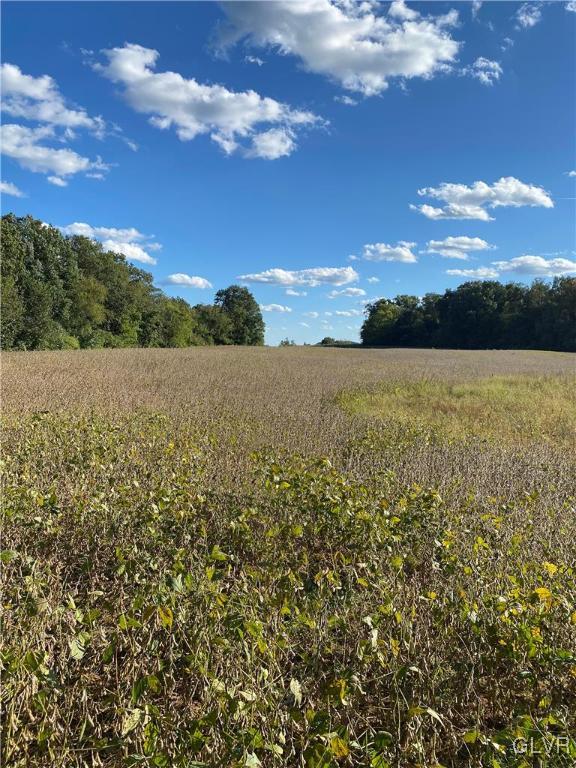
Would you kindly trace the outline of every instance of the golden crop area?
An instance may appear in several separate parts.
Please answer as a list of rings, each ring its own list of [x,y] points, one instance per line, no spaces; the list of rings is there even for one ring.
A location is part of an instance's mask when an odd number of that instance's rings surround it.
[[[308,767],[432,768],[459,766],[518,768],[537,764],[563,768],[576,764],[576,374],[574,355],[542,352],[211,347],[207,348],[10,353],[3,354],[2,700],[2,766]]]

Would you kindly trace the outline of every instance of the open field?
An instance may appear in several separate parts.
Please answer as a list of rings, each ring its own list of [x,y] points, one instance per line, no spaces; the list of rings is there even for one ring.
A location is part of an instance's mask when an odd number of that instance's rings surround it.
[[[318,349],[217,348],[9,353],[3,355],[4,450],[3,595],[3,766],[372,766],[482,766],[514,768],[535,764],[522,745],[541,750],[545,766],[574,766],[576,759],[576,380],[574,355],[546,352]]]

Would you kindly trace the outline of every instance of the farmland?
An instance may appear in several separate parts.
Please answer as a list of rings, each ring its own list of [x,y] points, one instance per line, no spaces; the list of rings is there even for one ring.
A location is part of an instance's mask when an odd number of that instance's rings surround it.
[[[576,514],[576,384],[573,354],[542,352],[202,347],[176,350],[81,350],[3,354],[3,721],[3,766],[372,766],[511,766],[531,765],[522,745],[533,744],[551,767],[573,765],[576,758]]]

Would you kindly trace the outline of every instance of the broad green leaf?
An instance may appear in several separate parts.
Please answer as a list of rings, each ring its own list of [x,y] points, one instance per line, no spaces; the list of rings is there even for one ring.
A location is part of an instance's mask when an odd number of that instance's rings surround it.
[[[88,633],[81,632],[69,642],[70,656],[76,660],[81,660],[85,653],[87,644],[90,638]]]

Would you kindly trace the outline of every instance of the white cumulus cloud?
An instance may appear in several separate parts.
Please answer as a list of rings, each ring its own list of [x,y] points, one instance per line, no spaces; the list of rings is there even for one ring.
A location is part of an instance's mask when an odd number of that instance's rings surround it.
[[[442,240],[428,240],[426,253],[434,254],[438,254],[446,258],[451,258],[465,260],[469,259],[469,254],[475,252],[493,249],[496,247],[491,245],[481,238],[476,237],[460,236],[454,237],[450,236]]]
[[[289,128],[274,128],[254,135],[251,148],[246,153],[246,157],[253,157],[271,160],[290,155],[296,147],[294,136],[294,132]]]
[[[501,273],[509,272],[520,275],[531,275],[541,277],[550,277],[576,273],[576,261],[572,261],[564,258],[553,258],[548,260],[541,256],[531,255],[525,255],[506,261],[500,261],[492,262],[493,266]]]
[[[292,296],[303,297],[307,296],[307,291],[302,291],[296,290],[292,288],[287,288],[285,292],[287,296]]]
[[[418,19],[419,13],[405,5],[405,0],[393,0],[390,5],[388,12],[388,15],[394,18],[405,20],[409,20]]]
[[[330,267],[319,267],[299,270],[287,270],[279,268],[272,268],[259,273],[240,275],[237,279],[249,282],[288,286],[308,286],[313,287],[325,284],[329,284],[338,286],[358,281],[360,275],[351,267],[334,268]]]
[[[384,243],[365,244],[363,251],[362,258],[369,261],[380,262],[392,262],[413,263],[417,262],[417,258],[411,249],[415,247],[417,243],[404,241],[400,241],[395,245],[391,245]]]
[[[447,270],[447,275],[477,278],[496,278],[506,274],[522,276],[547,277],[561,276],[576,273],[576,262],[565,258],[553,258],[547,259],[541,256],[533,255],[525,255],[508,260],[491,262],[491,266],[474,269],[453,269]]]
[[[122,254],[128,259],[132,261],[136,261],[151,265],[157,264],[157,261],[154,257],[150,256],[142,246],[138,244],[112,240],[103,240],[102,244],[105,250],[107,250]]]
[[[21,198],[26,196],[14,183],[8,182],[0,181],[0,193]]]
[[[158,250],[162,246],[158,243],[148,242],[153,237],[144,234],[133,228],[96,227],[83,222],[76,222],[59,228],[66,235],[78,235],[99,240],[105,249],[123,255],[130,260],[152,265],[156,263],[156,259],[149,254],[147,250]]]
[[[14,117],[72,129],[79,128],[87,129],[102,137],[105,130],[105,122],[101,116],[92,117],[88,115],[85,109],[68,107],[53,78],[47,75],[36,77],[24,74],[18,66],[5,62],[1,67],[0,72],[2,99],[2,111]]]
[[[78,173],[94,170],[106,172],[109,167],[99,158],[94,161],[82,156],[68,148],[56,148],[47,146],[46,142],[55,140],[54,132],[52,126],[41,126],[33,128],[16,124],[5,124],[0,127],[0,136],[1,150],[4,155],[13,159],[22,167],[33,172],[47,174],[60,179],[68,177]],[[55,183],[53,177],[50,182]]]
[[[140,240],[141,241],[148,239],[149,236],[141,233],[134,228],[95,227],[85,223],[79,222],[75,222],[60,229],[67,235],[79,235],[91,238],[100,239],[112,239],[126,241]]]
[[[124,87],[123,95],[128,104],[137,112],[150,115],[150,123],[160,129],[174,128],[180,140],[188,141],[206,133],[227,155],[240,151],[247,157],[274,159],[290,154],[296,147],[296,133],[299,128],[321,122],[312,112],[294,109],[271,98],[261,96],[253,90],[235,92],[221,85],[202,84],[193,78],[187,79],[175,71],[155,72],[159,51],[127,42],[124,46],[102,51],[108,63],[94,65],[95,69],[111,81]]]
[[[24,73],[15,64],[3,63],[0,69],[1,92],[2,96],[1,106],[3,114],[37,123],[34,127],[16,123],[6,123],[2,126],[1,141],[3,154],[15,160],[21,167],[36,173],[44,173],[51,184],[61,187],[67,186],[68,178],[78,173],[83,173],[87,176],[102,178],[109,168],[100,158],[92,160],[62,145],[75,139],[78,130],[87,130],[98,138],[104,138],[107,128],[102,116],[89,116],[85,109],[68,105],[53,78],[46,74],[36,77]],[[113,131],[120,132],[117,126]]]
[[[492,221],[493,219],[486,210],[480,206],[462,205],[452,203],[440,208],[426,204],[416,205],[410,204],[411,209],[419,212],[427,218],[434,220],[451,219],[470,219],[486,221]]]
[[[457,24],[458,15],[455,10],[443,15],[422,15],[399,0],[395,0],[390,6],[369,0],[362,2],[319,0],[282,0],[273,3],[261,2],[242,3],[229,1],[223,5],[231,24],[221,33],[221,44],[226,46],[243,39],[256,46],[275,49],[279,54],[295,56],[307,70],[330,78],[348,90],[371,96],[381,93],[392,78],[430,78],[438,73],[447,71],[458,54],[460,43],[451,37],[449,28]]]
[[[168,276],[163,282],[165,284],[182,286],[201,289],[205,289],[212,288],[212,284],[205,278],[197,276],[193,276],[183,273],[175,273]]]
[[[418,194],[442,201],[445,205],[441,207],[434,207],[426,204],[418,206],[410,205],[412,209],[418,211],[430,219],[473,219],[487,221],[493,220],[487,210],[502,207],[519,207],[524,206],[552,208],[554,204],[548,192],[538,186],[525,183],[513,177],[503,177],[491,185],[479,180],[470,185],[454,183],[442,183],[437,188],[429,187],[418,190]]]

